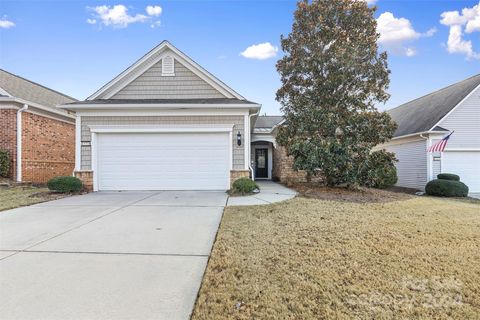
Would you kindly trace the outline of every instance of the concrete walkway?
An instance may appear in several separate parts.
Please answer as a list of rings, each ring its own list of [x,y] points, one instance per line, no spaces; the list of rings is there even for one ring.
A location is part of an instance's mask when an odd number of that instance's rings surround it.
[[[185,192],[101,192],[67,198],[26,207],[0,212],[0,319],[188,319],[192,311],[227,199],[226,192]]]
[[[229,197],[227,204],[227,206],[240,206],[257,205],[261,205],[273,203],[288,200],[293,198],[298,194],[293,190],[288,188],[278,183],[270,181],[256,181],[256,182],[260,189],[260,193],[253,195],[245,196]]]

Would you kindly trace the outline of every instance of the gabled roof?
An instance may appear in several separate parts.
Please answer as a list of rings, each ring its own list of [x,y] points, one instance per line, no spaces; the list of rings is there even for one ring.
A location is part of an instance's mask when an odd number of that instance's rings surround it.
[[[165,40],[158,45],[113,79],[89,97],[86,100],[104,99],[108,99],[121,89],[123,88],[149,68],[160,61],[162,57],[161,53],[168,49],[176,55],[175,58],[200,77],[228,98],[235,98],[243,101],[245,98],[207,71],[193,60],[170,43]]]
[[[258,116],[254,126],[256,128],[266,128],[271,129],[282,122],[284,120],[283,116],[269,116],[263,115],[265,116]]]
[[[276,127],[280,125],[285,121],[283,116],[269,116],[265,115],[263,116],[258,116],[255,122],[253,132],[261,134],[265,133],[269,134],[273,132]]]
[[[459,82],[409,102],[387,111],[395,122],[399,125],[394,135],[396,137],[412,134],[430,131],[442,131],[434,128],[439,121],[443,118],[475,89],[480,86],[480,74]]]
[[[5,98],[15,98],[38,104],[42,106],[50,108],[56,111],[64,112],[55,107],[59,105],[73,102],[78,100],[71,97],[24,78],[1,69],[0,70],[0,97]]]

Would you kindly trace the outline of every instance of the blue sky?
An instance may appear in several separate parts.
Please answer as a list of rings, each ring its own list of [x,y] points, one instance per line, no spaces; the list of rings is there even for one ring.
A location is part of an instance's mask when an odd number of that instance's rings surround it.
[[[1,0],[0,5],[0,67],[9,71],[65,93],[79,99],[84,99],[163,40],[168,40],[208,70],[248,99],[263,104],[262,113],[279,114],[279,106],[274,97],[280,83],[275,67],[276,60],[281,56],[280,35],[290,32],[295,1],[109,1],[54,1]],[[382,48],[388,51],[391,73],[390,101],[379,109],[390,108],[480,72],[480,6],[478,1],[456,1],[368,0],[377,4]],[[260,47],[246,48],[263,43]],[[112,11],[115,5],[123,5]]]

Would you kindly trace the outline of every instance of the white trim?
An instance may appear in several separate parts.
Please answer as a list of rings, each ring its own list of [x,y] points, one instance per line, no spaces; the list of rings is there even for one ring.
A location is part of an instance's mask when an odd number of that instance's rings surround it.
[[[22,104],[27,104],[31,107],[33,107],[41,110],[47,112],[68,118],[73,119],[71,120],[75,119],[75,116],[70,114],[67,112],[63,110],[55,110],[54,108],[48,107],[43,106],[37,103],[18,98],[8,97],[0,97],[0,102],[16,102]],[[60,108],[61,109],[59,105],[58,108]]]
[[[244,168],[245,170],[249,170],[249,163],[248,158],[249,154],[249,150],[248,146],[250,145],[249,138],[250,134],[249,117],[250,116],[246,115],[244,117],[244,137],[243,141],[244,147]]]
[[[169,49],[178,56],[177,59],[188,68],[189,64],[191,71],[222,93],[229,97],[235,97],[242,100],[246,99],[211,74],[202,67],[196,63],[190,58],[180,51],[167,41],[164,41],[149,52],[113,79],[86,99],[91,100],[98,98],[102,94],[106,92],[126,77],[130,75],[144,63],[157,54],[165,48]],[[153,64],[149,64],[150,66],[159,62],[160,56],[153,60]],[[132,81],[128,81],[125,85],[117,91],[118,92]],[[116,92],[108,94],[112,97]]]
[[[75,110],[106,110],[113,109],[111,110],[124,109],[167,109],[183,109],[187,108],[198,109],[207,108],[238,109],[260,109],[261,105],[257,104],[251,104],[247,103],[243,104],[188,104],[184,103],[180,104],[158,104],[151,103],[153,104],[93,104],[71,105],[63,105],[59,106],[60,109]]]
[[[229,133],[229,140],[230,150],[229,154],[230,170],[231,172],[233,169],[233,135],[231,130]],[[229,188],[230,186],[230,175],[229,173],[228,186]]]
[[[447,131],[436,131],[428,130],[430,131],[426,131],[409,134],[396,137],[393,137],[390,141],[406,138],[414,136],[419,136],[425,134],[445,134],[449,132]]]
[[[80,172],[81,168],[81,116],[77,114],[76,118],[75,127],[75,170]]]
[[[29,106],[26,103],[23,107],[17,110],[16,119],[16,157],[17,173],[16,178],[17,182],[22,182],[22,138],[23,134],[22,123],[22,113],[27,110]]]
[[[428,152],[428,148],[430,148],[433,142],[431,137],[430,136],[426,139],[426,143],[427,161],[427,182],[433,179],[433,154],[432,152]]]
[[[229,124],[225,125],[209,125],[201,126],[203,125],[189,126],[178,125],[164,126],[153,126],[149,125],[145,126],[138,126],[132,127],[131,125],[125,126],[114,125],[108,126],[99,126],[95,125],[89,126],[90,132],[95,133],[166,133],[209,132],[232,132],[234,124]]]
[[[471,152],[480,151],[480,148],[445,148],[444,151],[445,152],[453,151],[454,152]]]
[[[154,116],[221,116],[225,115],[230,116],[243,116],[248,114],[248,110],[242,109],[221,110],[215,109],[179,109],[177,110],[143,110],[145,111],[137,110],[124,110],[120,111],[112,110],[84,111],[79,111],[75,114],[83,116],[149,116],[147,117]]]
[[[269,134],[264,135],[254,134],[251,139],[251,143],[255,142],[259,142],[263,141],[272,143],[275,149],[276,148],[277,148],[276,140],[275,137]]]
[[[4,89],[0,87],[0,95],[9,96],[7,97],[11,97],[13,96]]]
[[[474,94],[475,91],[480,90],[480,85],[479,85],[476,87],[466,96],[453,108],[432,127],[430,130],[433,130],[436,126],[440,126],[441,123],[449,116],[461,105]]]
[[[97,133],[92,131],[91,136],[91,166],[93,174],[93,191],[98,191],[98,179],[97,170],[98,166],[97,151]]]

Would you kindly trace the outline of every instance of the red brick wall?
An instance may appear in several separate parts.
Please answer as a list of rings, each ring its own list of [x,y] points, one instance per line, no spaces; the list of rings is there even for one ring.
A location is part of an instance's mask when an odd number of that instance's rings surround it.
[[[68,176],[72,175],[74,169],[75,153],[75,125],[27,112],[22,113],[22,129],[23,133],[22,138],[22,180],[26,182],[43,183],[56,176]]]
[[[16,175],[16,118],[16,114],[17,110],[13,109],[0,109],[0,149],[7,150],[9,153],[11,162],[10,163],[10,168],[8,177],[14,179]]]

